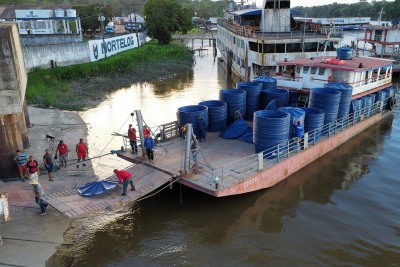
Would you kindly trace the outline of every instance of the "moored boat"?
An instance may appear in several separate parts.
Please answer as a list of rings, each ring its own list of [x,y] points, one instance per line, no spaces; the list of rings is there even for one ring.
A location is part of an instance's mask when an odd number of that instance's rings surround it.
[[[150,163],[143,157],[133,155],[127,152],[119,152],[118,156],[132,162],[145,165],[171,175],[171,179],[189,187],[216,197],[223,197],[251,192],[273,186],[358,134],[392,114],[397,95],[397,88],[392,83],[392,61],[384,59],[352,56],[353,52],[346,49],[338,49],[338,56],[324,56],[313,58],[281,61],[277,63],[275,78],[258,79],[267,89],[262,89],[262,94],[274,93],[269,97],[249,95],[261,102],[267,99],[271,103],[264,103],[250,116],[246,116],[247,92],[243,89],[231,89],[233,101],[225,96],[227,89],[221,90],[219,102],[212,101],[179,108],[177,114],[178,120],[152,129],[154,136],[158,136],[156,150],[156,161]],[[198,123],[199,116],[204,118],[206,128],[213,120],[228,126],[220,132],[209,132],[204,135],[203,142],[199,142],[199,137],[202,133]],[[304,127],[305,132],[303,136],[299,137],[290,132],[296,123]],[[278,91],[286,92],[287,101],[276,101],[272,98]],[[181,138],[179,130],[182,126],[186,127],[185,138]],[[280,103],[287,103],[287,106],[269,105],[273,102]],[[138,120],[139,131],[141,135],[142,121]],[[219,107],[223,108],[225,113],[222,117],[220,113]],[[287,75],[294,68],[295,76]],[[210,114],[207,103],[214,108]],[[191,145],[192,139],[197,144],[194,149]],[[239,118],[236,108],[241,106]],[[218,120],[211,117],[218,113]],[[141,118],[142,114],[138,111],[137,118]],[[289,101],[294,96],[297,101]],[[220,105],[225,101],[228,105]],[[247,122],[240,118],[248,118]]]
[[[400,28],[399,21],[393,20],[391,25],[386,24],[376,25],[369,25],[363,27],[364,31],[364,37],[357,40],[357,49],[363,49],[359,53],[364,55],[364,51],[368,51],[373,56],[378,58],[382,58],[391,59],[393,62],[393,73],[400,73]],[[368,50],[366,46],[369,44],[372,48]]]
[[[332,55],[336,53],[336,48],[340,46],[341,38],[334,35],[332,28],[328,28],[317,30],[306,30],[302,25],[295,22],[293,15],[299,15],[296,11],[290,9],[290,0],[286,1],[282,1],[264,0],[262,8],[245,9],[234,11],[226,12],[224,19],[218,20],[217,44],[222,57],[226,63],[229,71],[233,72],[243,80],[247,81],[257,76],[273,76],[277,62],[294,59],[315,57],[323,54]]]

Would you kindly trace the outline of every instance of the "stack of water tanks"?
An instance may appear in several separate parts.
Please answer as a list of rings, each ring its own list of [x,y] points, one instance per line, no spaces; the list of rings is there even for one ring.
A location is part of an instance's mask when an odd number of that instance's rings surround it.
[[[192,124],[193,129],[193,133],[197,136],[200,136],[200,133],[198,125],[198,121],[201,116],[205,122],[205,129],[206,131],[209,123],[208,114],[208,108],[207,106],[199,105],[188,105],[190,106],[185,106],[178,108],[177,114],[178,120],[178,125],[181,127],[189,123]]]
[[[304,132],[308,132],[309,136],[308,141],[311,143],[315,142],[319,140],[321,135],[321,131],[324,125],[324,121],[325,113],[323,110],[315,108],[306,107],[302,108],[299,109],[301,109],[305,112],[304,127]]]
[[[331,124],[335,123],[337,119],[340,101],[341,96],[341,92],[337,90],[328,90],[325,88],[312,88],[310,94],[309,107],[323,110],[325,113],[324,121],[324,125]],[[333,127],[329,127],[323,130],[323,134],[330,134],[334,129]]]
[[[262,88],[262,84],[258,82],[240,82],[236,84],[237,89],[242,89],[246,91],[246,114],[245,119],[248,120],[252,120],[254,112],[260,109],[261,99]]]
[[[259,153],[264,151],[264,156],[267,158],[274,158],[283,156],[287,147],[285,144],[288,142],[289,138],[290,119],[290,115],[286,112],[279,110],[261,110],[254,113],[253,124],[253,142],[255,145],[255,153]],[[276,148],[277,144],[282,144],[279,154]]]
[[[228,123],[230,123],[234,121],[234,112],[238,109],[236,108],[240,108],[241,116],[245,118],[246,112],[246,91],[242,89],[223,89],[219,91],[219,100],[227,103],[227,119]]]
[[[208,107],[208,121],[209,119],[208,130],[210,132],[220,132],[224,130],[226,125],[227,117],[227,103],[223,101],[217,100],[210,100],[206,101],[203,101],[199,103],[199,105]]]
[[[352,96],[352,86],[348,84],[339,82],[331,82],[333,83],[328,83],[323,86],[326,88],[332,90],[337,90],[341,92],[339,107],[337,117],[338,119],[343,118],[349,115],[350,108]]]

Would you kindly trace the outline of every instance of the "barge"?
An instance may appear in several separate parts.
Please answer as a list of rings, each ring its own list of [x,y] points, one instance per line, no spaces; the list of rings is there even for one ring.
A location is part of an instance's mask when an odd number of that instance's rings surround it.
[[[316,92],[338,92],[329,85],[340,84],[349,92],[349,104],[339,116],[337,110],[333,120],[311,130],[306,130],[302,138],[288,136],[286,141],[271,145],[267,149],[261,150],[256,138],[257,121],[268,108],[267,112],[275,112],[268,103],[264,103],[245,123],[253,132],[251,142],[245,142],[237,138],[221,138],[225,132],[244,120],[240,119],[235,121],[229,120],[233,107],[228,104],[227,111],[227,127],[219,131],[207,133],[206,140],[199,142],[198,129],[196,125],[197,115],[196,110],[189,106],[195,117],[192,123],[183,124],[183,118],[179,116],[183,109],[178,109],[178,120],[150,128],[156,143],[154,162],[147,160],[145,153],[131,154],[128,148],[116,153],[119,157],[136,164],[136,166],[145,165],[170,176],[173,181],[215,197],[222,197],[242,194],[271,187],[341,145],[358,134],[392,114],[396,102],[398,87],[392,84],[392,61],[383,59],[349,56],[349,52],[345,50],[345,58],[324,56],[310,59],[287,60],[277,63],[275,78],[268,78],[275,81],[277,86],[274,90],[285,92],[298,98],[296,103],[291,103],[291,107],[298,109],[312,108],[313,98]],[[140,140],[143,140],[143,123],[141,111],[136,111],[137,124]],[[296,76],[286,75],[288,68],[295,68]],[[208,108],[199,103],[200,110],[208,112]],[[303,122],[307,123],[307,116],[295,119]],[[191,148],[191,140],[197,143],[197,148]],[[187,127],[184,135],[180,130],[182,126]],[[291,117],[288,128],[293,127]],[[234,92],[242,89],[230,89]],[[195,149],[197,156],[192,156]],[[277,106],[278,109],[285,108]]]

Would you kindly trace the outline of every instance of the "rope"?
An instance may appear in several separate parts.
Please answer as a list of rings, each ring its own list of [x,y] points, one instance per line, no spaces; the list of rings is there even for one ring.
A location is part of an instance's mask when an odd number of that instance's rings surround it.
[[[163,190],[169,187],[173,184],[181,179],[181,177],[178,177],[176,180],[171,183],[170,183],[157,191],[151,194],[141,198],[134,201],[132,202],[135,203],[136,203],[148,198],[149,198],[159,193]]]

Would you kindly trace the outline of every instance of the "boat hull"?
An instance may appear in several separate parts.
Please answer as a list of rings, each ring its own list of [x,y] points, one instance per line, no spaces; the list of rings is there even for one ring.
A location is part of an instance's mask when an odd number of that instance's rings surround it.
[[[275,185],[314,161],[320,158],[327,153],[338,147],[358,134],[392,114],[392,110],[383,110],[383,111],[356,124],[343,131],[323,140],[312,146],[304,150],[303,150],[287,159],[280,162],[269,168],[264,169],[258,173],[249,177],[238,183],[222,189],[216,190],[211,190],[198,185],[186,179],[183,179],[178,182],[184,185],[216,197],[222,197],[242,194],[268,188]]]

